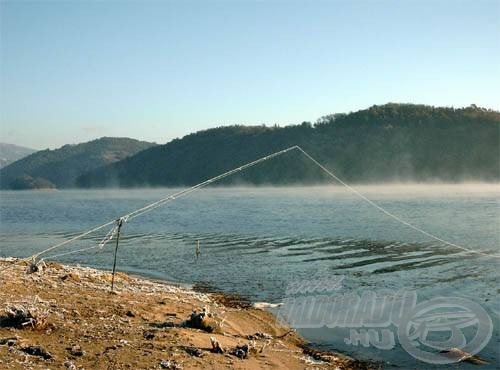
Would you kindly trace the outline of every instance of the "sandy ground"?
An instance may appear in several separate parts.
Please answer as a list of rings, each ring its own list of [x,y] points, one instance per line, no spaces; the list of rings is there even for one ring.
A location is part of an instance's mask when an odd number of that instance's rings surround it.
[[[377,367],[336,354],[319,353],[306,348],[303,340],[290,329],[277,325],[275,317],[266,311],[246,306],[220,294],[200,293],[164,283],[117,273],[114,293],[110,292],[110,272],[75,266],[67,266],[51,263],[38,272],[26,274],[26,264],[13,259],[2,259],[0,263],[0,271],[7,266],[12,266],[0,274],[0,369],[189,369],[193,368],[232,369],[304,369],[308,368],[361,369]],[[224,353],[215,353],[212,344],[215,339]],[[193,320],[188,320],[195,310],[206,314],[193,316]]]

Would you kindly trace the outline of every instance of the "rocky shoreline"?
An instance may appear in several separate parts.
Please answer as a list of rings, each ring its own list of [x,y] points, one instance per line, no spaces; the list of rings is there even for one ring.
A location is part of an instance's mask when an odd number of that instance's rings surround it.
[[[115,276],[115,291],[110,291],[111,272],[84,267],[49,263],[33,273],[27,273],[28,266],[25,262],[11,258],[0,259],[0,271],[9,265],[9,270],[0,272],[0,369],[188,369],[192,368],[265,369],[302,369],[306,368],[333,369],[375,369],[378,365],[358,361],[336,353],[326,353],[313,350],[292,330],[278,325],[274,316],[268,312],[250,306],[220,293],[204,293],[161,282],[119,273]]]

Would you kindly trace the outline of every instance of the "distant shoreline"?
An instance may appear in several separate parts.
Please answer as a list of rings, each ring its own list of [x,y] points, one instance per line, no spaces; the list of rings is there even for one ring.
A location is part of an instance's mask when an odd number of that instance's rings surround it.
[[[500,192],[500,181],[493,182],[459,182],[455,183],[451,182],[400,182],[374,183],[370,184],[366,183],[353,183],[349,185],[361,191],[365,191],[370,192],[383,190],[418,191],[427,191],[447,189],[453,189],[472,192],[481,191],[489,191]],[[302,189],[307,190],[313,189],[326,190],[339,190],[348,191],[343,185],[332,183],[330,184],[307,184],[285,185],[254,185],[248,184],[212,185],[204,187],[203,191],[224,189],[231,190],[298,190]],[[153,191],[158,190],[175,190],[187,188],[189,185],[184,186],[156,186],[134,187],[99,187],[85,188],[81,187],[63,188],[18,189],[0,189],[0,192],[27,192],[50,191],[61,191],[65,192],[78,191],[86,192],[103,191],[136,191],[149,190]]]

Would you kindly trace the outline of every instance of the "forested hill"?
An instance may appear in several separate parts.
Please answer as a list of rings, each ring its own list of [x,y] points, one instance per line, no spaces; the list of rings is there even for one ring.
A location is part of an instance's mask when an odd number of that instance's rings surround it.
[[[423,181],[500,181],[499,147],[500,113],[472,106],[460,109],[404,104],[387,104],[352,113],[325,116],[313,124],[306,122],[299,125],[282,127],[248,126],[221,127],[198,132],[170,142],[165,145],[156,146],[121,161],[80,176],[77,181],[79,186],[86,187],[121,186],[127,187],[150,186],[174,186],[194,184],[262,156],[293,145],[299,145],[348,182]],[[320,171],[298,152],[291,152],[257,166],[233,177],[225,183],[276,184],[319,183],[326,180]]]
[[[103,137],[103,138],[80,144],[72,145],[66,145],[58,149],[38,151],[5,167],[0,170],[0,185],[2,189],[62,188],[74,187],[76,178],[84,173],[123,159],[155,145],[150,143],[127,138],[117,138]]]

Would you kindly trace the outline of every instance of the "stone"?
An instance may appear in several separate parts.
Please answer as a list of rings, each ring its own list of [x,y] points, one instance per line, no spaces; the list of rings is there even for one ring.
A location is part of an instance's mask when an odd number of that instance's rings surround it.
[[[160,367],[163,369],[179,370],[182,369],[182,366],[175,361],[173,360],[162,360],[160,363]]]
[[[37,345],[33,345],[33,346],[22,347],[20,350],[25,353],[29,354],[29,355],[41,357],[46,360],[50,360],[53,356],[46,350],[41,346]]]
[[[221,345],[220,344],[214,337],[210,337],[210,339],[212,347],[212,352],[216,353],[220,353],[221,354],[225,352]]]
[[[150,331],[147,331],[143,333],[143,335],[144,339],[149,340],[150,340],[154,339],[155,335],[155,333]]]
[[[81,346],[77,345],[73,345],[75,346],[69,347],[67,349],[72,356],[79,357],[84,356],[85,352],[82,350]]]

